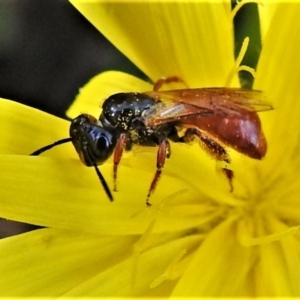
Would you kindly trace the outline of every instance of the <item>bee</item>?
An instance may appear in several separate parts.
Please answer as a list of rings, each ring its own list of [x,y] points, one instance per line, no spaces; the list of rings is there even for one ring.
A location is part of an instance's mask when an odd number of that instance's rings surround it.
[[[117,171],[124,151],[130,151],[134,145],[158,147],[156,167],[156,171],[149,188],[146,198],[146,205],[150,206],[150,196],[154,191],[161,175],[166,159],[170,158],[171,152],[170,141],[177,143],[189,143],[195,139],[198,139],[200,146],[209,154],[218,161],[224,162],[226,166],[222,169],[230,184],[230,191],[234,190],[232,183],[234,172],[228,166],[231,160],[225,147],[229,147],[251,158],[261,160],[267,152],[267,144],[257,112],[267,111],[272,109],[271,105],[265,102],[263,91],[237,88],[202,88],[170,90],[164,91],[159,90],[162,84],[181,80],[176,77],[171,77],[157,81],[152,92],[137,93],[131,92],[114,94],[104,101],[99,119],[87,114],[82,114],[72,120],[69,133],[70,137],[58,141],[35,151],[30,155],[38,155],[60,144],[72,142],[80,158],[84,165],[94,167],[96,172],[109,199],[113,201],[112,193],[98,167],[104,163],[113,155],[113,169],[114,191],[116,191]]]

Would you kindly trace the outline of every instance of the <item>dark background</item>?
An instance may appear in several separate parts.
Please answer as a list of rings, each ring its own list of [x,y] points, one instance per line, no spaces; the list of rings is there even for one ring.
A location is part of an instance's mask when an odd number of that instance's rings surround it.
[[[139,70],[113,46],[66,0],[0,0],[0,97],[7,98],[42,110],[61,117],[65,117],[65,111],[78,93],[78,89],[86,83],[91,77],[105,70],[120,70],[146,79],[145,75]],[[249,35],[251,42],[243,63],[255,68],[261,47],[260,41],[257,8],[256,4],[247,4],[240,11],[235,19],[235,46],[237,55],[244,37]],[[0,238],[27,230],[27,226],[14,222],[9,222],[0,219]],[[247,72],[240,72],[241,84],[246,87],[251,87],[252,79]],[[236,5],[234,0],[232,6]]]
[[[40,109],[55,115],[63,117],[67,108],[77,94],[79,87],[83,86],[90,78],[102,71],[115,69],[142,76],[144,75],[124,56],[113,46],[66,0],[0,0],[0,97],[11,99]]]

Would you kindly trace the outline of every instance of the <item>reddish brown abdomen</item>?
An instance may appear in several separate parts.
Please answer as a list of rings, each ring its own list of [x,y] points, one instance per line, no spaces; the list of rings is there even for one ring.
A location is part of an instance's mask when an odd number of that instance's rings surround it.
[[[189,118],[181,120],[182,124],[188,127],[197,127],[206,132],[211,136],[215,138],[222,143],[230,147],[243,154],[255,159],[260,159],[265,156],[267,149],[267,145],[266,140],[262,131],[260,119],[255,112],[245,111],[242,114],[229,116],[225,118],[217,115],[201,117],[200,115],[193,117],[189,116]]]

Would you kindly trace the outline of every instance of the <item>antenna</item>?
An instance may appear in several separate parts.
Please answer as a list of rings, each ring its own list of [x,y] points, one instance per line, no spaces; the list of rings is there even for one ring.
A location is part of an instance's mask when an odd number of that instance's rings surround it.
[[[51,149],[56,146],[59,145],[73,141],[72,140],[72,138],[64,138],[66,139],[62,139],[57,141],[52,144],[45,146],[37,150],[30,154],[32,156],[37,156],[46,151]]]
[[[111,192],[105,180],[105,179],[99,169],[92,155],[90,155],[90,158],[93,164],[93,166],[102,185],[110,201],[113,201],[113,197]],[[37,156],[46,151],[51,149],[56,146],[66,143],[70,142],[74,139],[70,137],[68,138],[62,139],[57,141],[52,144],[45,146],[37,150],[30,154],[30,156]]]
[[[99,178],[106,193],[109,198],[110,201],[113,201],[113,197],[109,188],[103,176],[95,162],[93,160],[93,165],[98,176],[98,178]]]

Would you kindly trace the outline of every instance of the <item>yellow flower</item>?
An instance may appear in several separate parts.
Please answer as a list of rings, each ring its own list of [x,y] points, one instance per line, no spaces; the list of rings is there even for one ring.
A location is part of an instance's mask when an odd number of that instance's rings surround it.
[[[264,160],[257,161],[230,150],[235,177],[233,194],[229,192],[228,182],[217,172],[215,164],[197,145],[172,144],[172,157],[166,163],[162,177],[151,200],[153,207],[145,209],[145,200],[149,185],[155,171],[156,149],[138,148],[122,159],[119,171],[118,192],[113,203],[109,202],[93,169],[82,166],[71,144],[59,146],[37,157],[27,156],[33,151],[56,140],[67,137],[69,123],[54,117],[6,100],[0,102],[1,128],[0,217],[49,227],[6,239],[0,240],[1,269],[0,296],[161,296],[300,296],[298,280],[300,271],[298,226],[300,222],[298,207],[299,180],[298,163],[299,120],[298,81],[300,70],[297,58],[300,48],[298,19],[300,15],[300,4],[278,4],[268,23],[265,10],[260,13],[264,21],[263,46],[254,87],[263,90],[274,107],[273,111],[260,114],[268,145],[268,152]],[[130,3],[105,3],[77,1],[71,2],[124,53],[154,81],[163,76],[177,75],[185,80],[190,87],[224,86],[235,64],[233,54],[232,20],[229,2]],[[121,91],[143,91],[151,89],[151,85],[128,75],[117,72],[108,72],[95,77],[81,91],[77,100],[67,114],[72,117],[84,112],[99,116],[98,104],[108,95]],[[108,182],[112,184],[112,163],[111,159],[100,168]],[[234,76],[230,86],[239,86]]]

